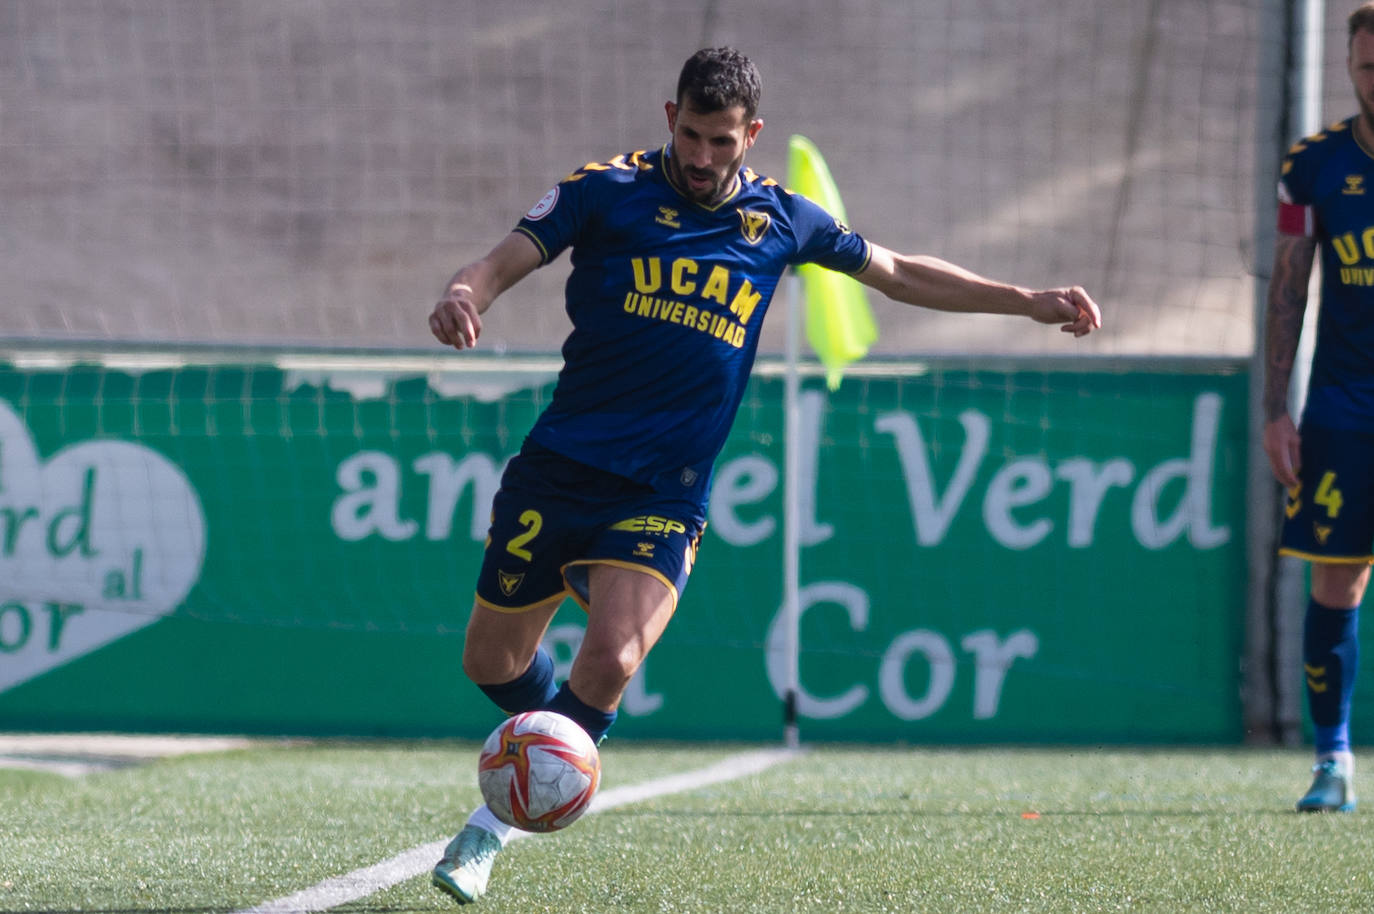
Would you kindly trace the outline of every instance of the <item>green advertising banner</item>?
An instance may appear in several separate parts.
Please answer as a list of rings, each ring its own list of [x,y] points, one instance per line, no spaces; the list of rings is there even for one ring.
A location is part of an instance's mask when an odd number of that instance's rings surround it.
[[[556,362],[468,359],[415,369],[365,359],[191,364],[110,358],[91,364],[18,362],[0,366],[0,728],[479,737],[500,717],[460,672],[462,637],[498,475],[551,392]],[[1169,373],[1099,363],[870,365],[831,394],[815,376],[804,379],[799,414],[801,569],[800,729],[804,739],[933,742],[1234,742],[1242,737],[1239,693],[1245,590],[1246,375],[1236,369]],[[784,382],[778,365],[758,370],[718,467],[699,562],[673,622],[626,695],[616,737],[777,739],[786,664],[782,619]],[[547,641],[563,670],[579,642],[585,616],[569,602],[555,620]]]

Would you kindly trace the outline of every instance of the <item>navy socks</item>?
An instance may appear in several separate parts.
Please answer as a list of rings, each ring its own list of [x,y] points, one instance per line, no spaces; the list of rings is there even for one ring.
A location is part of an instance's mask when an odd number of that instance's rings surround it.
[[[565,682],[554,697],[546,706],[548,710],[554,711],[570,718],[580,725],[591,737],[594,744],[600,744],[618,715],[616,711],[607,712],[586,704],[574,694]]]
[[[510,715],[546,707],[558,691],[554,681],[554,668],[551,656],[542,647],[537,650],[528,670],[510,682],[492,685],[479,685],[480,689],[500,708]]]
[[[478,686],[497,706],[511,716],[528,710],[545,709],[562,714],[579,724],[591,737],[594,743],[599,744],[617,717],[616,711],[606,712],[586,704],[574,694],[566,683],[559,687],[554,684],[554,665],[551,657],[542,647],[537,650],[529,668],[511,682]]]
[[[1350,751],[1349,728],[1351,703],[1358,664],[1358,609],[1331,609],[1311,599],[1305,616],[1303,650],[1309,708],[1315,731],[1315,748],[1318,755]]]

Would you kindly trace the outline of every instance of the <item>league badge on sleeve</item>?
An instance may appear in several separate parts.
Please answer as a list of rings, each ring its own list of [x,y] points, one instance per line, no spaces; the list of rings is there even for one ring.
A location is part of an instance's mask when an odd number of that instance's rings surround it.
[[[525,217],[532,221],[538,221],[552,211],[559,197],[559,188],[554,185],[528,212]]]

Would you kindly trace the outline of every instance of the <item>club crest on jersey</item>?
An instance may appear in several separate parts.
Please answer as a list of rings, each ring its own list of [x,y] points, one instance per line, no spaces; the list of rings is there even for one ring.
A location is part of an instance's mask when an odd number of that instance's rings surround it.
[[[751,245],[759,244],[771,225],[771,217],[769,213],[739,209],[737,211],[741,220],[741,230],[744,238]]]
[[[508,597],[513,595],[519,588],[523,581],[524,573],[514,574],[498,570],[498,584],[503,594]]]
[[[559,197],[559,190],[557,185],[548,191],[526,214],[526,218],[532,221],[538,221],[552,211]]]

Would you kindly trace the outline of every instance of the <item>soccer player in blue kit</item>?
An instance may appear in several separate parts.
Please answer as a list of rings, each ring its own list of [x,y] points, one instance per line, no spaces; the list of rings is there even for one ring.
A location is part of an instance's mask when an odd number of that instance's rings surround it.
[[[1310,561],[1310,598],[1304,621],[1303,652],[1309,712],[1314,725],[1316,761],[1311,789],[1296,803],[1299,811],[1353,811],[1356,805],[1349,727],[1352,697],[1358,662],[1358,609],[1369,581],[1374,542],[1374,202],[1374,3],[1363,3],[1348,19],[1348,71],[1358,100],[1358,114],[1296,144],[1283,161],[1274,270],[1269,284],[1267,312],[1264,446],[1275,476],[1288,490],[1280,552]],[[1322,254],[1321,307],[1300,434],[1288,412],[1288,392],[1307,302],[1309,280],[1318,246]]]
[[[948,311],[1023,315],[1081,337],[1101,326],[1100,309],[1080,287],[1035,291],[991,281],[933,257],[900,255],[865,240],[810,201],[743,166],[746,153],[759,136],[759,75],[751,60],[731,48],[704,49],[687,60],[666,111],[670,142],[661,149],[629,153],[578,169],[551,189],[486,256],[456,272],[429,318],[437,340],[461,350],[474,346],[492,300],[533,270],[572,248],[565,304],[574,326],[562,349],[564,361],[552,398],[502,477],[464,646],[463,671],[507,714],[546,708],[575,719],[598,743],[612,725],[623,691],[674,614],[703,533],[712,468],[744,394],[768,304],[786,267],[810,261],[849,274],[897,301]],[[433,883],[463,904],[482,896],[496,855],[510,832],[484,805],[474,812],[433,870]],[[588,613],[585,635],[566,682],[555,685],[551,658],[539,644],[563,598],[574,598]]]

